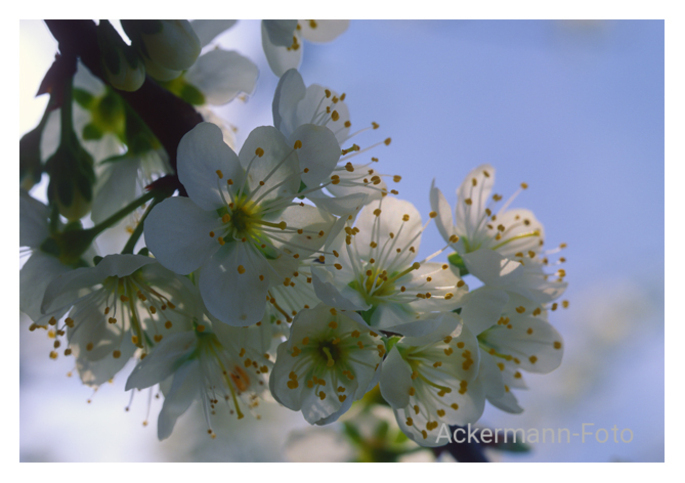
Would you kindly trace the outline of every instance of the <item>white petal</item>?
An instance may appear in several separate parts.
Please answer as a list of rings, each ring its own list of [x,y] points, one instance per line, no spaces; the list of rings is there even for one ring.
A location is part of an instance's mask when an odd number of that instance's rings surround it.
[[[561,335],[547,322],[535,317],[529,316],[511,315],[510,320],[511,329],[502,326],[494,327],[482,336],[488,345],[493,347],[500,353],[513,356],[519,360],[521,368],[529,372],[540,373],[549,373],[560,365],[563,354],[563,347]]]
[[[187,410],[194,399],[200,395],[200,386],[203,380],[199,372],[198,362],[194,361],[180,367],[174,375],[173,382],[170,390],[165,396],[164,403],[158,418],[158,438],[160,441],[168,438],[171,434],[177,419]]]
[[[420,214],[413,204],[407,201],[388,196],[377,201],[373,201],[364,207],[360,213],[355,225],[361,231],[354,237],[361,257],[367,259],[373,256],[370,246],[372,241],[378,242],[380,247],[393,234],[392,244],[396,248],[404,250],[402,254],[394,258],[396,266],[409,267],[420,247],[422,223]],[[374,213],[378,208],[382,213],[377,217]],[[408,221],[404,221],[405,215],[409,215]],[[409,250],[410,246],[414,247],[414,253]]]
[[[505,291],[485,286],[471,292],[466,296],[464,305],[462,309],[461,316],[464,321],[475,334],[480,334],[492,326],[497,323],[502,314],[503,309],[510,298]]]
[[[513,258],[515,254],[519,252],[527,253],[530,251],[538,252],[540,248],[540,240],[544,240],[544,228],[531,211],[526,209],[512,209],[497,214],[496,224],[505,226],[501,241],[492,240],[494,244],[501,244],[504,240],[514,239],[497,248],[497,251],[506,257]],[[517,237],[521,238],[513,239]]]
[[[178,149],[178,175],[190,198],[205,211],[214,210],[225,205],[220,191],[225,190],[227,180],[231,179],[237,184],[242,182],[243,178],[242,170],[237,155],[224,143],[222,131],[215,125],[211,123],[200,123],[182,137]],[[223,178],[216,172],[220,171]]]
[[[432,182],[430,193],[430,199],[431,209],[438,215],[435,219],[436,227],[445,241],[449,241],[449,239],[454,232],[454,226],[452,210],[440,189],[435,186],[435,178]]]
[[[298,127],[292,123],[296,108],[301,99],[305,97],[306,88],[303,80],[299,72],[295,69],[290,69],[281,76],[275,92],[272,107],[274,126],[282,132],[285,136],[289,138],[291,133]]]
[[[176,371],[178,364],[182,357],[192,351],[196,343],[196,336],[193,331],[172,334],[165,337],[144,360],[138,363],[131,373],[126,383],[125,390],[136,389],[143,389],[154,385],[164,380]]]
[[[357,291],[350,289],[346,285],[340,286],[334,274],[322,267],[312,267],[311,271],[313,284],[314,289],[318,298],[329,306],[344,310],[356,311],[357,310],[367,310],[371,308],[361,297]]]
[[[51,282],[46,289],[42,307],[44,313],[56,310],[68,304],[73,304],[79,297],[84,295],[82,289],[91,287],[97,284],[101,284],[109,276],[123,277],[131,274],[145,265],[155,263],[154,259],[139,255],[108,255],[95,267],[80,268],[63,273]]]
[[[485,284],[495,287],[503,287],[517,283],[523,273],[523,266],[518,262],[505,258],[497,252],[486,248],[484,248],[474,252],[463,254],[462,258],[470,274],[474,275]]]
[[[148,247],[162,265],[179,274],[188,274],[200,267],[220,247],[216,237],[210,237],[210,231],[215,230],[220,223],[216,212],[206,211],[197,206],[192,200],[182,197],[174,197],[166,200],[154,207],[146,219],[144,228],[145,238]]]
[[[258,75],[258,68],[252,61],[236,52],[216,49],[208,52],[200,57],[197,61],[185,74],[185,79],[191,84],[200,90],[205,97],[207,103],[214,105],[223,105],[235,98],[240,92],[251,94],[254,90]]]
[[[82,382],[87,385],[96,387],[109,381],[127,364],[137,348],[130,339],[125,337],[119,346],[120,356],[116,359],[111,352],[106,356],[96,361],[92,361],[84,357],[79,357],[79,350],[83,350],[77,346],[71,346],[72,350],[72,354],[76,359],[76,367]]]
[[[383,397],[393,408],[405,408],[409,403],[409,391],[412,384],[412,371],[409,365],[402,357],[396,347],[393,347],[383,362],[381,371],[380,382],[380,390]]]
[[[206,46],[220,34],[232,27],[238,20],[194,20],[190,22],[192,27],[199,39],[202,47]]]
[[[301,63],[303,46],[300,42],[298,50],[289,50],[284,46],[275,45],[269,38],[269,34],[265,26],[265,22],[262,22],[262,44],[268,63],[274,74],[279,77],[290,69],[297,69]]]
[[[456,223],[460,233],[467,233],[472,234],[483,229],[481,221],[485,215],[485,211],[495,180],[495,169],[487,163],[476,168],[469,173],[457,190],[457,203],[455,211]],[[472,201],[470,205],[464,201],[468,199]],[[472,180],[476,180],[475,187]],[[490,176],[485,176],[486,172]]]
[[[32,255],[23,266],[20,272],[20,309],[25,313],[38,325],[45,326],[52,315],[58,319],[66,312],[67,308],[58,313],[51,311],[45,315],[41,312],[41,307],[46,289],[52,281],[61,275],[70,271],[71,268],[61,263],[57,258],[37,250]]]
[[[210,313],[223,322],[235,326],[245,326],[254,324],[262,320],[265,309],[265,301],[269,285],[267,279],[269,272],[269,267],[265,258],[248,243],[238,242],[233,242],[227,244],[214,254],[201,269],[199,277],[199,286],[202,297]],[[263,275],[264,279],[260,280],[259,275]]]
[[[37,247],[49,237],[48,222],[49,210],[44,204],[30,196],[30,194],[24,190],[20,190],[20,246]]]
[[[297,150],[300,169],[309,171],[302,175],[302,181],[309,187],[314,187],[328,179],[336,166],[340,158],[341,152],[337,139],[331,130],[326,127],[317,126],[313,124],[305,124],[298,127],[291,135],[289,139],[291,145],[294,145],[296,141],[300,141],[302,147]]]
[[[297,193],[300,187],[300,169],[296,152],[279,130],[269,126],[263,126],[255,129],[250,133],[239,153],[240,164],[247,170],[249,187],[255,197],[260,198],[264,202],[280,198],[292,199]],[[259,148],[264,152],[261,157],[256,154]]]
[[[105,163],[105,170],[99,175],[98,184],[95,191],[91,213],[91,218],[95,224],[103,221],[133,201],[139,194],[136,189],[141,158],[125,156],[116,161]]]
[[[263,31],[266,31],[269,40],[273,45],[288,47],[293,43],[293,37],[297,24],[297,20],[263,20],[262,25]]]
[[[301,28],[302,36],[307,40],[312,42],[321,43],[330,42],[346,31],[349,26],[349,20],[321,20],[309,21],[306,20],[298,22]]]

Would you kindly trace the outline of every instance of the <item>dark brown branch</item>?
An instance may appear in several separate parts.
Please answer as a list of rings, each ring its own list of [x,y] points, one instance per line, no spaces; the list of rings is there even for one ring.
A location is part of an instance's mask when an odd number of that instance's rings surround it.
[[[176,171],[176,151],[182,136],[204,119],[194,110],[192,106],[161,87],[148,77],[142,87],[134,92],[116,91],[132,107],[160,141],[169,156],[171,165]],[[47,25],[55,39],[59,42],[59,48],[62,55],[74,55],[80,58],[83,64],[97,77],[109,85],[102,70],[95,23],[89,20],[45,20]],[[184,193],[183,187],[175,179],[180,191]]]

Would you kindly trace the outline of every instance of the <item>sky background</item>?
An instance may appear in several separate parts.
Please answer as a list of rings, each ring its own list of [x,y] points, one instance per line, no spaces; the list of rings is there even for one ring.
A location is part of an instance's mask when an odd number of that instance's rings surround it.
[[[561,368],[546,376],[525,376],[531,389],[516,393],[525,413],[512,416],[488,406],[480,424],[502,428],[568,428],[572,433],[603,428],[609,430],[610,440],[603,444],[574,437],[571,444],[538,444],[526,455],[492,454],[493,458],[520,461],[664,461],[664,22],[658,21],[352,21],[347,32],[330,44],[305,44],[301,73],[307,85],[314,83],[346,93],[353,129],[378,122],[381,129],[364,133],[353,140],[363,147],[392,136],[392,145],[375,148],[370,154],[379,157],[378,171],[401,175],[400,197],[412,201],[427,220],[430,186],[433,179],[453,206],[456,188],[471,169],[488,162],[496,169],[495,191],[508,198],[524,180],[530,186],[511,206],[531,209],[544,225],[548,249],[564,242],[570,308],[552,313],[550,321],[564,337],[566,348]],[[253,453],[255,426],[244,425],[242,444],[229,444],[230,451],[204,450],[187,451],[194,415],[189,415],[171,439],[159,445],[155,437],[159,401],[153,401],[149,427],[143,429],[148,394],[139,393],[130,413],[124,411],[129,395],[123,393],[124,376],[101,388],[88,404],[93,391],[64,376],[73,363],[65,357],[55,362],[48,360],[50,344],[21,321],[20,459],[66,461],[279,458],[289,429],[305,427],[299,415],[275,407],[268,428],[275,436]],[[260,75],[255,92],[246,102],[237,101],[217,111],[238,128],[238,146],[254,127],[272,123],[271,103],[277,80],[265,63],[257,22],[243,21],[219,38],[219,44],[249,57],[259,66]],[[35,126],[47,99],[31,99],[57,48],[41,22],[21,22],[21,63],[20,134]],[[433,225],[423,235],[420,253],[427,256],[445,244]],[[612,443],[611,428],[630,429],[634,435],[631,443]]]

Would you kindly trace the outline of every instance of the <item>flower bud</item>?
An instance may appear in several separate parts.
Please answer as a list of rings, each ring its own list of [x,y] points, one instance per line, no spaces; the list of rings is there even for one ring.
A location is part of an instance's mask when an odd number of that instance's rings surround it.
[[[93,158],[78,142],[74,135],[73,142],[61,144],[57,150],[46,162],[46,169],[50,175],[50,183],[48,187],[48,198],[51,203],[56,203],[61,215],[71,221],[78,220],[90,211],[93,197],[93,185],[95,181],[95,176],[93,168]]]
[[[111,85],[117,89],[127,91],[136,91],[141,87],[145,79],[145,67],[134,48],[127,45],[108,21],[102,20],[98,26],[97,32],[103,67],[107,79]]]
[[[189,22],[184,20],[125,20],[120,23],[131,40],[133,46],[142,54],[148,73],[152,76],[161,80],[170,80],[171,71],[179,71],[187,70],[197,59],[201,50],[201,43]]]

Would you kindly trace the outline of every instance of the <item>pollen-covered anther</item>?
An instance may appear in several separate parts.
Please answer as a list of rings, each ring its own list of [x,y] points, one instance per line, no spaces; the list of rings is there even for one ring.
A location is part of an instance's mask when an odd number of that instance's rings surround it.
[[[520,184],[522,185],[520,185],[523,190],[524,188],[524,190],[528,188],[528,184],[524,182],[522,183]]]

